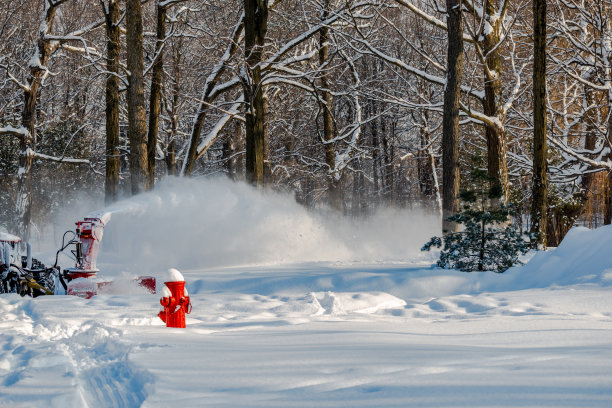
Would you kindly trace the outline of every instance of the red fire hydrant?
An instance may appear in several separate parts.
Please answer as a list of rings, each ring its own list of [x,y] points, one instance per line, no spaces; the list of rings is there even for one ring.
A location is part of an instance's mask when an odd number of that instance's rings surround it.
[[[173,268],[168,271],[169,276],[162,291],[163,296],[160,300],[160,304],[165,308],[157,314],[166,324],[167,327],[186,328],[185,319],[185,315],[191,312],[191,305],[189,296],[185,286],[185,282],[181,273],[177,270]]]

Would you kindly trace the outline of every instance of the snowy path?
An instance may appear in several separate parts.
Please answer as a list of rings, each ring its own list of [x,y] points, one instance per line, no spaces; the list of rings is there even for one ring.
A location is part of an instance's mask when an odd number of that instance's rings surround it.
[[[158,295],[99,296],[90,300],[68,297],[24,299],[14,295],[0,297],[0,407],[165,407],[174,404],[184,407],[486,407],[612,407],[612,288],[582,286],[464,294],[473,283],[453,282],[454,273],[389,268],[327,267],[314,268],[298,266],[281,270],[258,268],[185,272],[194,305],[186,330],[164,328],[156,317]],[[431,285],[445,276],[445,296],[421,298],[407,297],[428,278]],[[357,290],[366,282],[385,291]],[[474,279],[462,273],[462,279]]]

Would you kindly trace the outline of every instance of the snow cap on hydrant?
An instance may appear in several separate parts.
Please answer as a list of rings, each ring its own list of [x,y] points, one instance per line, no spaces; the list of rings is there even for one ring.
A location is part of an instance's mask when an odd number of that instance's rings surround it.
[[[185,287],[185,283],[183,275],[176,269],[172,268],[168,270],[164,286],[162,289],[162,297],[159,303],[165,308],[157,314],[166,324],[167,327],[185,328],[185,314],[191,313],[191,304],[187,289]]]
[[[184,282],[185,280],[181,272],[174,268],[169,268],[171,269],[168,269],[166,278],[163,282],[177,282],[182,281]]]

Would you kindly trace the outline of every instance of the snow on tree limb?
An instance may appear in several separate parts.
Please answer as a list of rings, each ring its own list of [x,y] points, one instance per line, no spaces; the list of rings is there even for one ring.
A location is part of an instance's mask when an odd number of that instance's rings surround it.
[[[563,152],[588,165],[594,168],[601,169],[612,170],[612,163],[608,161],[600,161],[591,159],[576,151],[554,137],[548,136],[547,138],[552,144]]]
[[[435,17],[428,14],[413,4],[408,0],[393,0],[397,3],[407,8],[420,18],[428,22],[433,25],[446,31],[448,30],[446,23],[440,20]],[[467,42],[474,42],[473,37],[464,34],[463,39]]]
[[[26,139],[30,137],[30,132],[24,127],[22,127],[16,128],[10,125],[4,127],[0,127],[0,136],[9,135],[7,136],[12,136],[16,137],[20,139]]]
[[[221,119],[219,119],[215,125],[201,143],[199,144],[198,149],[197,158],[199,158],[207,152],[217,138],[219,134],[232,118],[234,118],[239,114],[241,105],[244,101],[242,95],[232,106]]]
[[[54,162],[60,163],[73,164],[85,164],[90,165],[91,163],[88,159],[78,159],[66,157],[60,157],[48,155],[36,152],[32,149],[28,148],[26,152],[27,156],[36,159]]]
[[[399,59],[391,56],[372,46],[370,42],[364,39],[356,38],[354,39],[363,45],[368,49],[368,53],[375,56],[416,76],[427,81],[441,86],[445,86],[446,82],[445,78],[430,74],[422,70],[410,65]],[[474,90],[473,88],[464,85],[460,88],[463,92],[482,101],[485,96],[483,91]]]

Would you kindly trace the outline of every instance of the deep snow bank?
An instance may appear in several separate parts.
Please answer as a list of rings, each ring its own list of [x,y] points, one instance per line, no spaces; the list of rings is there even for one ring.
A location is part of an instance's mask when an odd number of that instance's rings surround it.
[[[105,209],[113,214],[105,229],[99,262],[102,268],[115,264],[130,272],[149,273],[175,267],[181,269],[244,265],[263,265],[308,262],[400,262],[418,259],[432,262],[432,255],[421,253],[420,246],[439,230],[439,222],[436,216],[413,210],[382,210],[370,218],[359,220],[334,215],[324,210],[313,212],[296,203],[291,195],[271,192],[262,193],[243,183],[236,183],[223,179],[182,179],[170,178],[159,183],[153,191],[117,203]]]
[[[592,230],[582,227],[577,227],[570,230],[557,249],[538,253],[531,259],[529,263],[521,268],[515,268],[527,287],[542,287],[552,285],[567,285],[585,283],[595,284],[606,286],[612,284],[612,224]]]

